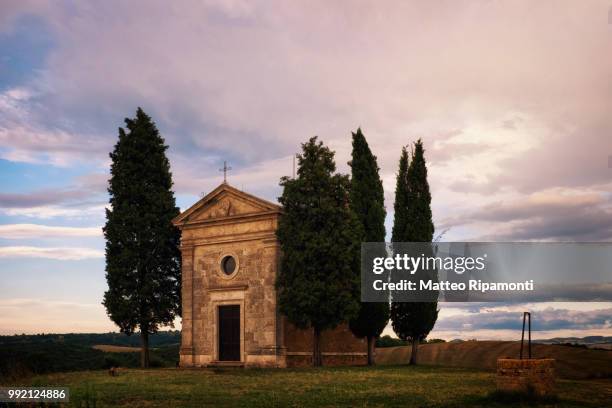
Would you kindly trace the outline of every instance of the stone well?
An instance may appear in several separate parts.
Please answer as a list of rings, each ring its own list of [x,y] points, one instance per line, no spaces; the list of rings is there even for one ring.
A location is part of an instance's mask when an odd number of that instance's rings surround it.
[[[555,382],[555,359],[517,359],[503,358],[497,360],[497,390],[505,392],[516,392],[533,393],[539,396],[549,396],[554,394]]]

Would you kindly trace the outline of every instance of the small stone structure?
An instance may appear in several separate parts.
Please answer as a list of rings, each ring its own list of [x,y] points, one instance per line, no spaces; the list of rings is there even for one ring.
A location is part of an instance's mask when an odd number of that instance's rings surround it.
[[[538,396],[549,396],[554,394],[555,382],[555,359],[516,359],[504,358],[497,360],[497,387],[498,391],[509,392],[517,392],[532,393]]]
[[[181,232],[182,272],[182,326],[180,356],[180,367],[231,366],[274,367],[306,366],[312,364],[312,331],[297,329],[278,311],[275,282],[280,262],[280,246],[275,235],[282,207],[246,193],[223,183],[173,220]],[[367,342],[354,336],[345,324],[321,334],[322,364],[327,365],[367,364]]]

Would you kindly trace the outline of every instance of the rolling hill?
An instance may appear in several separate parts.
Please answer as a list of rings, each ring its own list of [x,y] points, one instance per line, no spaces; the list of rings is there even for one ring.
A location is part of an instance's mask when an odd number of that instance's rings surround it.
[[[519,358],[520,342],[498,341],[465,341],[463,342],[437,343],[419,345],[418,364],[491,370],[496,370],[496,359],[504,357]],[[597,378],[612,378],[612,351],[591,349],[573,346],[540,344],[532,344],[532,357],[537,358],[552,358],[556,359],[557,376],[564,378],[578,379]],[[411,351],[409,346],[378,348],[376,352],[376,362],[381,365],[394,364],[403,364],[409,361]]]

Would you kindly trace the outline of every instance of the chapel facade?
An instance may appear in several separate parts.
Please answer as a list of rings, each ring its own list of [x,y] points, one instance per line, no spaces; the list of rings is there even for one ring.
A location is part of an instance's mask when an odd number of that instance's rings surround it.
[[[280,265],[280,248],[276,235],[278,220],[282,210],[280,206],[249,194],[223,183],[172,221],[181,231],[182,273],[182,334],[180,352],[180,367],[233,366],[260,367],[288,367],[312,365],[312,331],[297,329],[278,311],[275,281]],[[367,342],[354,336],[345,324],[333,330],[323,331],[321,339],[323,365],[351,365],[367,363]]]

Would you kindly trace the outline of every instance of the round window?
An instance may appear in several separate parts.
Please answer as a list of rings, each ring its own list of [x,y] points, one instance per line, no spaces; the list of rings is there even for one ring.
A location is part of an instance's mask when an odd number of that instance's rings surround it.
[[[233,256],[228,255],[223,258],[221,262],[221,268],[224,273],[229,276],[230,275],[235,272],[236,266],[236,261]]]

